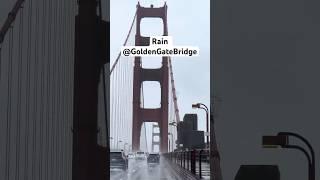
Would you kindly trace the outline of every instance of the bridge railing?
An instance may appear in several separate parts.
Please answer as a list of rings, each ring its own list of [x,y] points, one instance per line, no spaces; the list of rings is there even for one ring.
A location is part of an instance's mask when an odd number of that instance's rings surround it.
[[[204,177],[205,176],[209,176],[210,172],[209,163],[209,150],[207,149],[191,149],[193,150],[177,151],[171,152],[163,154],[164,157],[172,163],[174,163],[184,169],[199,177],[200,179]]]

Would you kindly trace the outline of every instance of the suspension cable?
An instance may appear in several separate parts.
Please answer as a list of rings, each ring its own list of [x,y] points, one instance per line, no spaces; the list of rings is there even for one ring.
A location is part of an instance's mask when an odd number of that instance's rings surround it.
[[[124,43],[123,46],[124,46],[126,45],[130,35],[133,28],[134,23],[136,19],[137,13],[138,12],[136,12],[132,22],[131,25],[130,29],[128,33]],[[115,61],[112,66],[111,71],[110,69],[110,73],[111,75],[113,71],[119,60],[121,56],[121,52],[120,52],[117,57]]]
[[[9,13],[7,18],[5,22],[0,31],[0,44],[2,44],[4,40],[4,38],[7,32],[11,27],[15,20],[16,16],[19,11],[21,7],[24,2],[24,0],[17,0],[13,8],[10,13]]]
[[[18,69],[17,76],[18,80],[17,81],[17,91],[18,101],[16,105],[17,105],[17,126],[18,126],[16,130],[16,168],[15,179],[17,180],[19,175],[20,175],[20,170],[19,166],[20,162],[20,140],[21,120],[21,80],[22,62],[22,58],[23,38],[23,33],[24,29],[23,25],[24,25],[23,21],[24,13],[23,7],[20,7],[23,9],[20,11],[19,20],[20,18],[19,27],[18,42],[19,40],[18,49]]]
[[[51,143],[49,143],[50,141],[50,135],[49,137],[52,128],[50,128],[50,124],[51,124],[50,120],[52,120],[50,117],[50,111],[52,106],[50,97],[51,93],[51,70],[50,72],[51,66],[51,53],[52,49],[51,36],[51,27],[50,29],[51,21],[51,1],[49,1],[46,5],[46,11],[48,11],[47,21],[46,25],[48,30],[46,37],[45,36],[47,43],[47,54],[46,73],[47,73],[46,78],[46,83],[47,81],[46,88],[46,99],[47,105],[46,118],[45,118],[47,123],[46,126],[46,146],[45,144],[46,150],[45,150],[47,158],[47,159],[45,163],[45,179],[49,179],[49,162],[53,163],[52,162],[52,161],[48,159],[51,158],[52,147],[50,148]]]
[[[48,74],[47,78],[50,83],[48,83],[48,104],[50,105],[48,109],[47,115],[47,119],[49,123],[50,128],[49,129],[50,134],[51,134],[49,142],[50,142],[49,147],[49,161],[50,163],[47,168],[51,170],[49,175],[47,176],[52,177],[54,176],[53,168],[54,160],[53,153],[54,155],[54,139],[53,135],[54,131],[54,125],[53,110],[54,106],[53,101],[54,97],[53,96],[53,83],[52,85],[53,79],[53,75],[52,75],[54,72],[52,63],[53,59],[54,49],[53,50],[54,45],[52,39],[53,39],[52,34],[52,30],[54,27],[53,20],[53,5],[52,1],[49,1],[48,5],[48,9],[49,13],[48,22],[49,26],[47,35],[48,47],[48,51],[47,49],[48,55],[48,59],[47,70]]]
[[[38,68],[39,59],[38,55],[37,50],[39,47],[39,42],[38,44],[39,38],[39,4],[40,0],[37,0],[36,3],[36,16],[35,29],[34,52],[34,92],[33,96],[34,100],[33,114],[32,120],[33,118],[33,132],[32,151],[32,174],[31,179],[36,179],[35,177],[35,173],[36,155],[37,157],[36,148],[37,144],[36,143],[36,127],[37,113],[38,91],[38,75],[37,77],[38,71],[39,66]]]
[[[57,141],[58,131],[57,123],[54,122],[56,122],[58,118],[57,113],[58,104],[57,93],[57,73],[53,73],[53,96],[52,94],[53,100],[53,123],[54,123],[52,128],[53,128],[53,144],[54,150],[53,148],[54,156],[53,166],[54,172],[53,178],[55,179],[58,179],[58,165],[57,161],[58,161],[57,157],[58,151],[58,145]],[[57,60],[58,54],[57,50],[58,42],[57,32],[57,28],[53,28],[53,68],[52,66],[53,71],[51,72],[55,72],[57,69]],[[54,27],[57,27],[57,23],[58,9],[56,1],[55,1],[53,9],[53,23]]]
[[[25,171],[24,180],[26,180],[30,177],[28,177],[29,173],[29,168],[28,164],[29,160],[29,135],[30,129],[29,131],[30,125],[30,108],[29,104],[30,98],[30,82],[31,84],[30,75],[31,53],[31,48],[32,42],[31,44],[32,28],[32,19],[33,15],[32,10],[33,5],[32,0],[29,1],[28,12],[28,30],[27,43],[28,41],[27,50],[27,57],[26,77],[26,83],[27,81],[26,88],[26,104],[25,102],[26,110],[26,121],[25,140],[25,160],[24,167]]]
[[[61,164],[63,155],[61,143],[62,141],[62,131],[61,133],[62,127],[62,122],[63,118],[61,117],[62,113],[63,102],[62,104],[61,101],[61,97],[62,97],[61,93],[62,87],[61,83],[63,82],[61,76],[62,78],[62,66],[61,68],[62,60],[62,41],[61,37],[62,37],[62,10],[61,4],[62,4],[61,0],[58,0],[57,3],[58,14],[57,23],[57,27],[59,27],[57,33],[57,43],[58,47],[57,54],[57,58],[56,60],[57,64],[56,68],[57,68],[56,72],[58,72],[57,75],[57,85],[56,83],[57,89],[57,128],[57,135],[58,133],[57,140],[57,179],[61,180],[62,176],[62,167],[63,165]]]
[[[0,88],[1,86],[1,81],[2,77],[1,79],[2,75],[1,77],[2,68],[1,63],[2,63],[1,58],[2,60],[2,52],[1,54],[2,50],[2,43],[0,43]]]
[[[169,69],[171,80],[171,85],[173,98],[174,104],[175,112],[174,112],[176,116],[176,121],[179,122],[180,122],[180,118],[178,105],[177,100],[175,85],[174,80],[173,71],[171,62],[171,58],[169,56]]]
[[[10,178],[10,165],[11,159],[10,161],[11,153],[11,148],[10,150],[11,144],[11,122],[12,118],[11,113],[11,97],[12,99],[11,93],[12,83],[11,85],[12,78],[13,64],[12,66],[13,56],[13,33],[13,27],[11,27],[10,30],[9,35],[10,33],[9,46],[9,65],[8,69],[9,71],[8,76],[8,80],[7,95],[8,93],[7,100],[7,124],[6,143],[6,169],[5,173],[6,175],[6,179],[9,180]]]
[[[40,68],[41,66],[40,74],[41,78],[40,79],[40,108],[39,106],[40,111],[39,132],[40,136],[39,137],[39,162],[38,167],[39,173],[38,171],[39,177],[40,179],[44,179],[42,178],[43,158],[43,138],[44,110],[45,110],[44,105],[44,91],[45,81],[44,76],[45,70],[45,60],[46,48],[45,40],[46,24],[45,26],[46,18],[47,14],[45,10],[47,1],[43,1],[42,4],[42,13],[41,32],[41,59]]]

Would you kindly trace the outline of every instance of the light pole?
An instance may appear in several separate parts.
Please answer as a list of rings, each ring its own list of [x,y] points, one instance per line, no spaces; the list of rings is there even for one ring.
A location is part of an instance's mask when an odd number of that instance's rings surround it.
[[[130,143],[129,148],[129,152],[132,152],[132,145]]]
[[[126,150],[126,145],[128,145],[128,143],[124,143],[124,149],[123,147],[125,153]]]
[[[119,143],[123,142],[120,140],[118,141],[117,142],[117,149],[119,149]]]
[[[109,138],[111,142],[111,144],[109,141],[109,144],[113,145],[112,144],[113,137],[109,137]],[[110,145],[109,146],[110,148]]]
[[[192,108],[196,108],[205,110],[206,114],[206,135],[207,147],[209,147],[209,116],[208,118],[209,114],[208,116],[209,112],[208,113],[209,109],[208,108],[205,104],[201,103],[195,103],[197,104],[192,104]]]
[[[177,123],[174,121],[173,121],[168,124],[171,126],[172,126],[176,127],[176,131],[178,131],[177,127]],[[172,138],[172,152],[174,149],[174,144],[176,144],[174,141],[173,136]],[[172,137],[173,135],[171,132]]]
[[[294,149],[298,150],[304,153],[306,156],[308,160],[308,179],[311,180],[315,180],[315,156],[314,151],[311,145],[305,138],[298,134],[290,132],[280,132],[275,136],[263,136],[263,141],[262,143],[264,148],[277,148],[277,147]],[[294,145],[289,144],[289,137],[294,137],[299,139],[304,142],[307,146],[309,150],[310,154],[305,149],[300,146]],[[311,153],[311,158],[310,156]]]
[[[171,135],[171,151],[173,151],[174,146],[173,145],[174,143],[173,134],[169,132],[168,135]],[[169,150],[169,152],[170,152],[170,151]]]

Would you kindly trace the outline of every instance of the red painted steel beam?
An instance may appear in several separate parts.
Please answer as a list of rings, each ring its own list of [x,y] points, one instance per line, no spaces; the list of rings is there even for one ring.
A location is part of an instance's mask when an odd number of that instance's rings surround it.
[[[142,108],[140,109],[141,113],[141,120],[142,118],[144,122],[159,122],[160,120],[162,110],[161,108],[155,109],[146,109]]]

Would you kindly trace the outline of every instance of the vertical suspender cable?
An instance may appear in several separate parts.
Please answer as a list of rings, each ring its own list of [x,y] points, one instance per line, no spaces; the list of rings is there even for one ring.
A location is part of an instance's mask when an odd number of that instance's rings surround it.
[[[46,114],[46,122],[47,122],[45,131],[46,133],[46,140],[45,145],[46,149],[44,150],[46,153],[46,159],[44,167],[45,168],[44,173],[45,171],[45,179],[49,179],[50,176],[49,165],[52,161],[50,159],[51,155],[50,153],[52,149],[50,140],[50,135],[51,130],[50,126],[51,122],[50,123],[51,118],[50,117],[51,107],[52,107],[50,103],[51,87],[50,85],[51,83],[50,79],[51,75],[50,66],[51,68],[51,52],[52,48],[51,43],[51,27],[50,29],[51,21],[51,1],[49,1],[46,5],[45,9],[48,13],[46,23],[47,28],[46,37],[47,47],[46,45],[47,51],[46,75],[47,73],[46,80],[47,84],[46,91],[46,109],[47,107]]]
[[[69,4],[72,6],[68,8],[70,13],[68,24],[69,26],[69,37],[70,43],[68,43],[69,45],[68,53],[70,57],[69,58],[69,66],[67,66],[71,69],[73,69],[72,67],[73,59],[71,58],[75,57],[71,55],[75,54],[73,52],[72,46],[73,48],[73,43],[72,45],[75,35],[71,32],[74,32],[74,26],[72,22],[74,22],[75,7],[75,1],[69,1]],[[73,87],[72,83],[73,79],[73,71],[70,71],[69,75],[70,75],[68,86],[69,89],[68,90],[70,95],[68,100],[69,100],[69,117],[70,124],[72,124],[72,113],[70,113],[73,109],[72,104],[73,97],[72,99],[73,92],[72,94]],[[66,172],[72,172],[72,160],[71,162],[72,154],[72,134],[71,134],[68,142],[70,142],[69,149],[69,156],[70,160],[68,166],[68,171]],[[69,173],[68,179],[71,179],[72,177],[72,173]]]
[[[69,105],[70,111],[68,112],[73,112],[73,87],[74,87],[72,83],[74,75],[73,73],[74,71],[73,67],[74,59],[74,49],[75,29],[74,31],[75,27],[74,25],[76,10],[76,2],[74,1],[72,1],[70,5],[71,5],[70,10],[69,23],[68,23],[70,31],[69,29],[69,32],[70,36],[69,40],[70,40],[69,46],[69,50],[68,52],[70,56],[69,63],[69,68],[73,70],[69,72],[70,77],[69,80],[70,82],[68,88],[70,96],[69,101]],[[72,134],[70,134],[69,137],[70,146],[69,147],[69,156],[71,157],[67,157],[70,159],[68,166],[68,172],[72,172],[72,160],[71,162],[72,156]],[[73,115],[72,113],[69,113],[69,118],[70,125],[73,125],[72,119]],[[72,179],[72,173],[69,173],[68,179]]]
[[[66,103],[66,110],[65,108],[66,114],[66,125],[65,129],[66,137],[65,141],[66,151],[66,159],[65,157],[66,166],[65,170],[66,174],[66,179],[68,180],[70,179],[70,175],[71,167],[69,163],[70,156],[70,148],[69,148],[72,144],[72,142],[69,142],[69,135],[71,131],[70,126],[71,128],[70,119],[70,112],[72,112],[70,105],[71,99],[69,98],[73,95],[68,94],[70,93],[71,86],[70,88],[71,82],[71,72],[72,74],[71,65],[71,57],[72,59],[71,52],[72,54],[71,47],[72,40],[71,28],[73,24],[70,22],[71,18],[75,18],[73,16],[72,5],[72,1],[68,1],[67,4],[66,9],[66,13],[64,16],[66,19],[66,31],[65,35],[66,45],[66,63],[65,67],[66,71],[66,83],[65,81],[66,87],[66,97],[65,95]]]
[[[60,93],[60,87],[61,89],[59,82],[61,82],[60,76],[61,74],[60,69],[61,47],[61,42],[60,31],[61,27],[60,25],[61,11],[60,2],[61,1],[58,0],[54,1],[58,4],[56,6],[57,11],[56,26],[57,31],[56,32],[56,39],[57,39],[56,43],[57,47],[56,52],[56,57],[55,62],[56,68],[55,72],[56,76],[56,85],[55,83],[56,91],[56,127],[57,125],[56,132],[56,147],[57,145],[56,152],[57,155],[56,160],[57,160],[56,164],[57,170],[56,175],[57,173],[56,180],[60,179],[61,172],[60,171],[61,163],[60,165],[61,158],[60,160],[61,154],[61,148],[60,139],[61,135],[60,130],[61,126],[60,121],[61,123],[61,115],[60,108],[61,110]]]
[[[43,71],[45,71],[45,75],[43,80],[45,83],[44,90],[45,96],[44,94],[45,100],[42,106],[45,106],[45,113],[42,117],[42,121],[44,121],[45,122],[42,128],[44,132],[43,136],[45,137],[43,141],[44,141],[43,150],[44,154],[43,157],[43,161],[41,166],[43,167],[43,178],[41,179],[49,179],[48,175],[48,171],[49,151],[49,129],[48,127],[50,122],[48,117],[50,109],[49,102],[49,86],[50,82],[48,79],[49,75],[49,71],[47,70],[49,63],[49,49],[48,32],[50,29],[49,24],[50,12],[48,9],[48,2],[45,0],[42,10],[46,12],[45,14],[45,18],[43,20],[43,26],[44,28],[42,37],[43,45],[43,54],[46,50],[46,56],[43,57],[43,61],[46,61],[43,65]]]
[[[37,99],[38,93],[38,75],[37,77],[38,71],[38,60],[39,62],[37,50],[39,47],[38,43],[39,29],[39,4],[40,0],[37,0],[36,3],[36,14],[35,33],[35,40],[34,56],[35,61],[34,68],[34,91],[33,95],[34,101],[33,100],[34,105],[33,112],[33,118],[32,116],[33,122],[33,132],[32,151],[32,158],[31,156],[32,162],[32,177],[31,179],[35,180],[35,173],[36,155],[37,157],[36,148],[36,129],[37,111],[37,107],[38,97]]]
[[[31,84],[30,75],[31,53],[31,49],[32,43],[31,44],[32,34],[32,12],[33,14],[32,9],[33,5],[32,0],[29,0],[28,13],[28,30],[27,43],[28,41],[27,50],[27,57],[26,77],[26,105],[25,103],[26,109],[26,117],[25,115],[26,120],[25,139],[25,152],[24,157],[25,155],[24,170],[25,168],[24,180],[28,180],[29,178],[29,164],[28,166],[29,158],[29,145],[30,119],[29,114],[30,116],[30,108],[29,104],[30,98],[30,82]]]
[[[118,82],[117,82],[119,86],[118,93],[119,93],[118,96],[118,108],[119,118],[121,121],[121,127],[119,128],[124,129],[124,122],[125,124],[123,117],[123,110],[122,112],[124,105],[122,102],[122,99],[124,98],[121,98],[123,89],[123,79],[122,81],[123,75],[123,70],[122,63],[123,61],[118,62],[120,63],[118,68],[119,70],[119,78]],[[123,145],[125,142],[125,137],[122,132],[121,135],[121,140],[123,141]],[[121,146],[120,149],[122,149]]]
[[[118,83],[117,85],[118,79],[118,71],[117,69],[113,75],[114,77],[114,90],[113,94],[114,102],[114,113],[115,111],[114,115],[113,120],[115,124],[116,128],[115,129],[115,134],[116,136],[114,140],[115,140],[117,150],[119,148],[118,146],[119,136],[118,131],[120,123],[119,121],[118,114],[118,94],[119,96],[118,91]]]
[[[2,52],[1,54],[2,50],[2,43],[0,43],[0,88],[1,86],[1,78],[2,80],[1,76],[2,78],[1,72],[2,74],[2,68],[1,63],[2,65],[2,59],[1,61],[2,57]]]
[[[122,77],[118,77],[119,73],[122,73],[121,69],[115,67],[119,64],[121,56],[121,53],[119,53],[116,59],[113,63],[111,67],[109,72],[110,82],[110,94],[112,94],[112,96],[110,96],[110,123],[112,126],[112,133],[113,143],[115,147],[118,143],[118,141],[124,139],[118,139],[121,137],[120,136],[117,131],[114,131],[114,129],[119,129],[117,128],[123,127],[128,124],[122,121],[126,120],[126,116],[122,116],[121,113],[125,111],[125,107],[121,103],[119,98],[121,87],[121,82],[118,80]],[[125,41],[123,45],[126,45],[131,34],[136,17],[137,14],[135,13],[130,29],[126,37]],[[128,85],[127,82],[126,85]],[[124,91],[123,88],[122,91]],[[120,114],[121,116],[118,115]]]
[[[61,100],[62,94],[62,84],[64,80],[62,74],[63,76],[62,65],[62,45],[63,47],[62,40],[62,36],[63,38],[62,31],[63,27],[62,20],[62,12],[63,14],[62,4],[61,0],[57,0],[59,12],[58,10],[58,25],[57,23],[58,30],[57,34],[58,42],[58,49],[57,68],[57,89],[58,91],[57,96],[58,101],[57,106],[58,111],[57,111],[58,135],[58,152],[57,150],[58,156],[58,167],[58,179],[62,180],[62,169],[63,165],[62,160],[63,154],[64,154],[62,150],[62,134],[63,127],[62,129],[63,117],[62,110],[63,106],[62,99]]]
[[[6,176],[6,180],[9,180],[10,178],[10,172],[11,150],[10,148],[11,144],[10,140],[11,140],[11,99],[12,95],[11,97],[12,75],[12,68],[13,54],[12,50],[13,52],[13,28],[12,26],[9,30],[10,37],[9,42],[9,64],[8,71],[9,69],[8,78],[8,88],[7,95],[8,93],[7,100],[7,124],[6,143],[6,170],[5,172]]]
[[[119,69],[118,67],[115,73],[115,94],[116,92],[115,101],[116,104],[115,109],[116,113],[115,114],[115,122],[117,122],[119,123],[116,123],[117,127],[116,129],[120,129],[121,127],[121,120],[119,116],[119,82],[118,84],[119,78]],[[119,150],[118,142],[121,138],[119,133],[118,130],[116,131],[117,137],[117,147]]]
[[[52,34],[52,29],[55,27],[53,23],[53,9],[54,9],[52,5],[53,1],[49,1],[49,9],[48,7],[49,15],[49,25],[50,25],[48,29],[48,63],[47,67],[48,75],[48,81],[51,83],[48,83],[48,95],[49,93],[48,100],[49,110],[48,117],[47,117],[50,123],[49,133],[50,135],[49,154],[50,158],[48,166],[49,171],[48,176],[52,179],[54,179],[54,169],[53,165],[54,159],[53,155],[54,151],[54,137],[53,130],[54,130],[53,101],[54,97],[53,96],[52,75],[54,72],[52,69],[53,54],[54,46],[52,39],[53,39]]]
[[[62,73],[61,85],[62,91],[61,98],[62,102],[61,106],[62,110],[61,115],[61,120],[62,124],[61,131],[62,129],[61,138],[62,142],[60,142],[61,144],[61,150],[62,154],[61,159],[61,171],[62,169],[61,178],[59,179],[63,180],[67,178],[66,170],[66,163],[63,163],[67,160],[66,155],[67,147],[66,149],[67,144],[65,143],[67,138],[66,135],[67,120],[66,115],[66,103],[67,105],[65,93],[66,95],[66,78],[67,80],[66,73],[67,56],[66,51],[66,38],[67,40],[66,34],[67,30],[66,25],[66,11],[67,11],[65,3],[64,4],[62,0],[62,6],[61,8],[63,13],[61,13],[62,23],[61,21],[62,26],[60,35],[62,39],[61,43],[62,53],[61,60],[60,58]]]
[[[17,102],[16,106],[17,104],[17,119],[16,126],[17,124],[16,135],[16,139],[15,137],[16,143],[16,165],[15,169],[16,169],[15,175],[15,179],[18,180],[18,179],[20,175],[20,145],[21,141],[20,140],[21,120],[21,80],[22,62],[22,58],[23,38],[23,31],[24,33],[23,22],[24,13],[23,7],[21,8],[19,19],[19,33],[18,42],[19,40],[18,49],[18,66],[17,79],[18,77],[17,84],[17,94],[18,98]]]
[[[57,113],[57,86],[56,82],[57,80],[57,76],[56,78],[57,73],[53,73],[53,82],[52,80],[53,86],[53,128],[53,144],[54,142],[53,150],[54,154],[53,167],[53,179],[58,179],[58,175],[57,168],[58,170],[57,157],[58,148],[57,143],[57,135],[58,137],[57,130],[57,118],[58,120]],[[56,1],[54,1],[53,14],[53,26],[54,24],[53,33],[53,71],[51,72],[56,72],[57,62],[57,11],[58,9]]]
[[[44,115],[45,107],[44,109],[45,104],[44,99],[44,94],[45,78],[44,80],[45,73],[44,75],[45,71],[46,47],[45,41],[46,25],[46,17],[47,13],[46,8],[46,0],[44,0],[42,3],[42,10],[41,35],[41,59],[41,63],[40,68],[41,66],[40,75],[41,73],[40,81],[41,85],[40,86],[40,112],[39,131],[39,162],[38,167],[39,179],[44,179],[42,178],[43,174],[43,143],[44,145],[43,138],[43,133]]]

